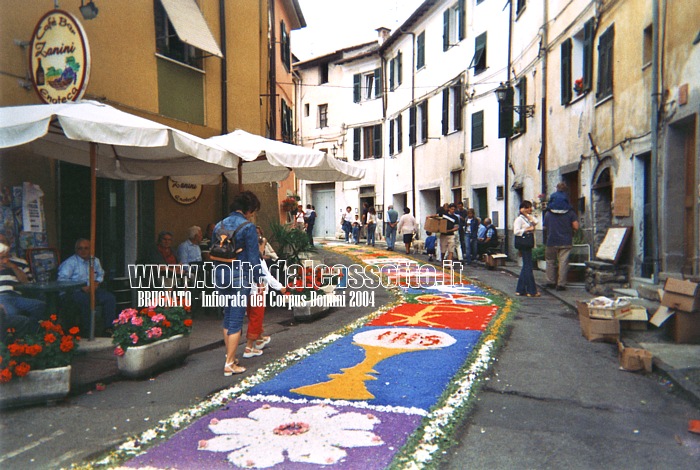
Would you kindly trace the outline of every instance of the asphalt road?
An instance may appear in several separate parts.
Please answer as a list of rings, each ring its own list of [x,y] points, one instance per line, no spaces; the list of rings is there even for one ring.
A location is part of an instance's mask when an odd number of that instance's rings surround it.
[[[619,371],[615,345],[587,342],[581,335],[575,314],[555,298],[544,294],[542,298],[523,299],[517,306],[507,338],[467,420],[457,430],[455,446],[446,450],[438,467],[447,469],[600,468],[700,468],[700,436],[686,432],[689,419],[700,419],[700,411],[673,389],[663,377]],[[175,412],[194,405],[212,393],[232,385],[243,376],[225,378],[222,374],[222,346],[190,355],[184,366],[163,373],[150,380],[120,381],[110,384],[104,392],[72,396],[54,406],[37,406],[0,413],[0,469],[52,469],[91,459],[129,438],[144,431]],[[321,337],[395,299],[389,293],[377,290],[377,306],[336,311],[311,323],[289,323],[289,312],[272,310],[266,315],[266,331],[273,335],[274,343],[263,356],[245,361],[251,371]],[[507,273],[480,268],[470,272],[482,282],[506,293],[512,293],[516,279]],[[326,261],[346,261],[337,255],[329,254]]]

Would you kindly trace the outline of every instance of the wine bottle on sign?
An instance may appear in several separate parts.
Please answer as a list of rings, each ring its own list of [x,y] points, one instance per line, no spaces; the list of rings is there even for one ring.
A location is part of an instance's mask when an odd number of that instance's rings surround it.
[[[43,86],[45,83],[45,72],[43,67],[41,63],[41,59],[38,59],[38,65],[35,76],[35,82],[37,86]]]

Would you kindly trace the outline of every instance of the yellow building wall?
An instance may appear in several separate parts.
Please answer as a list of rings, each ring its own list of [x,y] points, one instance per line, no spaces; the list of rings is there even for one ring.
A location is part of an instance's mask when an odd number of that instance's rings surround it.
[[[204,58],[205,124],[198,125],[160,115],[158,108],[158,83],[153,0],[136,0],[128,2],[101,2],[97,18],[84,21],[79,12],[79,2],[61,3],[61,9],[73,14],[84,27],[91,53],[91,68],[89,81],[84,99],[100,100],[128,112],[177,128],[204,138],[239,129],[266,136],[269,112],[268,60],[268,3],[250,0],[226,3],[226,61],[216,57]],[[14,44],[14,40],[28,41],[39,18],[52,9],[51,1],[41,5],[20,0],[4,0],[0,17],[0,41],[4,44],[0,64],[0,106],[8,106],[41,103],[33,89],[22,89],[17,82],[27,78],[27,49]],[[204,229],[208,223],[218,221],[232,197],[239,189],[237,183],[229,184],[227,203],[222,203],[220,185],[204,186],[200,199],[192,205],[180,205],[173,200],[167,190],[167,183],[165,179],[155,182],[155,219],[156,231],[167,229],[174,233],[176,242],[184,239],[187,227],[198,224]],[[6,150],[0,162],[0,185],[14,185],[24,180],[39,183],[46,194],[47,222],[55,226],[57,185],[55,175],[55,162],[41,157],[33,157],[29,160],[18,157],[5,158]],[[276,185],[265,184],[244,187],[257,192],[264,204],[265,219],[279,217]],[[217,43],[221,46],[219,11],[219,0],[198,0],[198,4]],[[221,67],[225,62],[228,74],[227,127],[222,129]],[[56,244],[56,229],[49,228],[49,244]],[[293,86],[285,85],[285,93],[293,93]]]

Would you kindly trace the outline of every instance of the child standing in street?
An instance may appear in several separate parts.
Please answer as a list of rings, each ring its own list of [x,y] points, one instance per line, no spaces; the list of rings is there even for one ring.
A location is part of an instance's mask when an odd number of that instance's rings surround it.
[[[426,230],[427,237],[425,240],[425,247],[426,251],[429,256],[429,261],[432,262],[436,253],[436,243],[437,237],[430,232]]]

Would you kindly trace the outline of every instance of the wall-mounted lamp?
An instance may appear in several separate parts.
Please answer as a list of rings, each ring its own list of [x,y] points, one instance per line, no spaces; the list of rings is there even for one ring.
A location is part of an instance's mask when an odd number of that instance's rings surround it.
[[[495,91],[497,98],[502,110],[512,110],[514,111],[523,117],[534,117],[535,105],[512,105],[513,94],[513,87],[508,86],[502,81],[499,86]]]
[[[337,156],[338,148],[335,143],[334,143],[331,149],[331,151],[333,155],[334,159]]]
[[[86,4],[84,4],[84,0],[81,0],[81,6],[79,7],[82,17],[86,20],[90,20],[95,18],[98,14],[98,9],[92,0],[91,0]]]

